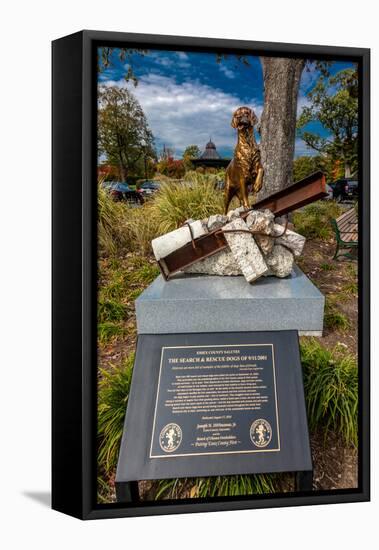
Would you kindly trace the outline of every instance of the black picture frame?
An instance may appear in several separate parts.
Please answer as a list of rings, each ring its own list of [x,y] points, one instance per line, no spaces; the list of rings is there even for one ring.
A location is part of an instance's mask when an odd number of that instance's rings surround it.
[[[366,501],[370,499],[370,305],[370,251],[370,49],[244,41],[235,40],[136,34],[85,30],[57,40],[52,43],[53,144],[52,148],[53,210],[53,286],[52,425],[52,508],[81,519],[89,519],[227,510]],[[97,257],[96,234],[96,96],[97,78],[96,47],[103,45],[123,46],[234,53],[246,53],[340,60],[349,59],[358,63],[360,90],[359,113],[359,179],[360,183],[359,220],[359,448],[359,484],[358,489],[231,498],[216,498],[211,500],[147,502],[129,505],[121,504],[96,504],[96,359],[96,273]]]

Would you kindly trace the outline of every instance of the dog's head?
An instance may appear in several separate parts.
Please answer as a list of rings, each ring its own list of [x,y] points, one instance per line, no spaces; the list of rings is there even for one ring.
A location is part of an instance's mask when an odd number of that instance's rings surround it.
[[[258,122],[257,116],[255,114],[249,107],[244,106],[238,108],[235,112],[232,118],[231,126],[236,129],[241,130],[245,128],[252,127]]]

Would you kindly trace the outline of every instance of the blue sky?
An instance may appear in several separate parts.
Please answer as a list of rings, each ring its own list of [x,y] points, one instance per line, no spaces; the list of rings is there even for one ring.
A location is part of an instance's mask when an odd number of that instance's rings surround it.
[[[99,84],[114,85],[128,88],[140,102],[154,136],[158,154],[162,149],[164,144],[173,149],[176,158],[180,158],[186,146],[196,143],[202,151],[210,136],[215,143],[220,154],[225,157],[232,157],[237,135],[230,125],[233,110],[242,105],[249,105],[260,118],[263,106],[263,81],[260,60],[255,56],[248,56],[249,66],[245,65],[232,56],[218,63],[215,54],[209,53],[151,50],[145,55],[133,54],[131,60],[134,72],[138,79],[138,87],[126,82],[124,77],[129,67],[128,62],[119,60],[119,51],[115,50],[112,56],[110,66],[99,74]],[[303,70],[298,101],[298,113],[307,103],[307,94],[317,80],[319,73],[311,64],[310,71]],[[296,141],[295,156],[314,154],[299,137]],[[353,65],[347,62],[334,62],[331,70],[333,74],[340,70]],[[326,137],[328,133],[318,125],[316,129]]]

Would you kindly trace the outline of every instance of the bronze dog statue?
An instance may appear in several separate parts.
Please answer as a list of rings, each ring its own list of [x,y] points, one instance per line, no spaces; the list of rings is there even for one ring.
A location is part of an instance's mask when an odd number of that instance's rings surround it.
[[[234,157],[226,168],[225,191],[225,214],[227,213],[230,203],[234,196],[238,196],[240,204],[249,209],[248,196],[248,186],[252,184],[252,190],[255,195],[262,188],[263,180],[263,167],[261,163],[260,151],[257,145],[254,135],[254,127],[258,121],[254,112],[249,107],[240,107],[235,112],[232,119],[231,126],[238,130],[238,141],[234,153]]]

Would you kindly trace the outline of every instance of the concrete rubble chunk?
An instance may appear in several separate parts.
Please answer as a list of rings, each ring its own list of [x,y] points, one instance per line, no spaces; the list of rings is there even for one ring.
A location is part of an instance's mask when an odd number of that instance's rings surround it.
[[[275,242],[274,238],[269,236],[256,234],[258,235],[254,235],[254,238],[260,249],[263,253],[265,255],[266,255],[272,252]]]
[[[294,257],[291,251],[284,246],[275,244],[272,253],[265,256],[265,260],[269,269],[268,275],[273,275],[277,277],[282,278],[286,277],[291,274],[293,266],[294,261]]]
[[[241,206],[233,210],[231,210],[227,213],[227,217],[229,221],[233,220],[234,219],[239,218],[241,214],[245,212],[248,209],[243,206]]]
[[[201,220],[202,225],[205,232],[208,233],[208,218],[205,218]]]
[[[261,276],[267,273],[268,269],[262,254],[252,235],[242,232],[238,232],[234,233],[224,233],[225,237],[236,263],[249,283],[253,282]],[[236,218],[224,226],[224,230],[246,230],[248,225],[240,218]]]
[[[215,215],[211,215],[208,220],[207,227],[208,231],[212,231],[216,229],[220,228],[228,222],[228,217],[225,215],[217,214]]]
[[[155,257],[158,260],[162,259],[172,252],[180,248],[191,241],[191,234],[188,226],[184,226],[182,227],[163,235],[152,240],[152,246]],[[197,238],[207,233],[207,230],[203,226],[201,220],[197,220],[190,224],[192,230],[193,238]]]
[[[277,237],[275,240],[275,244],[281,245],[285,246],[291,250],[295,256],[300,256],[303,250],[305,244],[306,238],[303,236],[287,228],[287,229],[283,236]],[[280,235],[283,233],[284,227],[278,224],[274,224],[274,236]]]
[[[251,231],[255,231],[263,233],[266,235],[272,235],[274,230],[274,214],[270,210],[266,209],[267,210],[258,210],[250,212],[246,219],[246,223],[248,227]]]
[[[185,273],[193,273],[213,275],[232,276],[242,275],[241,270],[237,264],[233,255],[230,250],[226,249],[204,259],[199,261],[184,269]]]

